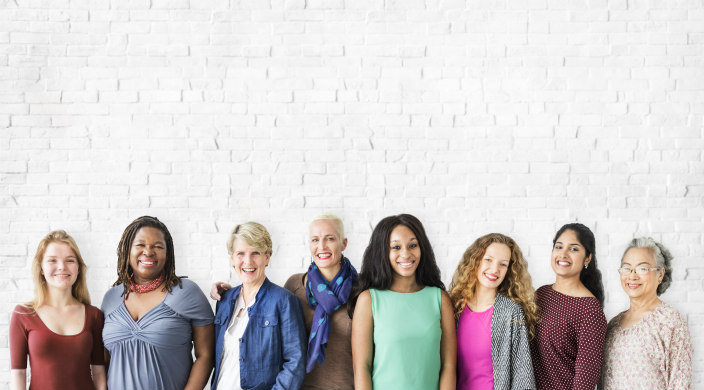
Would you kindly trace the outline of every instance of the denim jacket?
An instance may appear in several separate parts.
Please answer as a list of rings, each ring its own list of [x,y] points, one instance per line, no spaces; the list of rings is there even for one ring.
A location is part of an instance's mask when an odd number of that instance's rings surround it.
[[[248,309],[249,321],[240,342],[240,381],[242,389],[274,389],[297,390],[301,386],[305,372],[306,352],[306,343],[305,326],[300,302],[292,293],[271,282],[266,278],[256,295],[255,303]],[[215,390],[221,369],[234,369],[234,367],[220,367],[223,353],[224,336],[233,314],[234,308],[241,289],[241,285],[225,292],[220,302],[216,304],[215,327],[216,342],[215,349],[215,365],[211,388]]]

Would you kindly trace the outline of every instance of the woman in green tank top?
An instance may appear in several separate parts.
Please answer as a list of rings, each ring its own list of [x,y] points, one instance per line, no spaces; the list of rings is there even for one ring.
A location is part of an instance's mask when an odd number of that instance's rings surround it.
[[[365,251],[358,285],[353,293],[349,309],[352,316],[352,348],[355,389],[404,390],[455,389],[456,377],[456,336],[453,307],[441,279],[432,248],[421,223],[416,217],[406,213],[382,219],[375,228]]]

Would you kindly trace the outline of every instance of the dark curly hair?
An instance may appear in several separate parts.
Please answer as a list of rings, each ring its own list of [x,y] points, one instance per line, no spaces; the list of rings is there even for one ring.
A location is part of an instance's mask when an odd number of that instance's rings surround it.
[[[558,239],[566,230],[573,231],[576,235],[579,242],[585,249],[587,258],[591,255],[591,260],[588,264],[587,268],[582,269],[580,275],[580,280],[584,285],[598,300],[603,307],[604,301],[604,290],[601,271],[598,268],[596,255],[595,238],[593,232],[586,226],[580,223],[569,223],[561,227],[557,232],[553,240],[553,247]]]
[[[672,268],[671,263],[673,256],[667,248],[662,244],[656,241],[651,237],[639,237],[632,240],[622,255],[621,262],[623,262],[623,258],[630,248],[644,248],[649,249],[652,253],[657,267],[664,270],[664,275],[662,280],[658,286],[656,291],[658,296],[665,292],[670,286],[672,279]]]
[[[124,289],[123,296],[127,297],[131,291],[130,286],[131,286],[130,277],[133,271],[129,261],[130,249],[137,233],[142,227],[152,227],[161,231],[164,235],[166,247],[166,263],[164,269],[164,287],[168,292],[172,292],[172,287],[178,284],[179,288],[182,287],[181,282],[181,278],[186,278],[186,276],[175,276],[175,260],[174,247],[172,237],[166,225],[155,217],[147,216],[143,216],[136,219],[126,227],[123,233],[117,249],[117,255],[118,259],[117,268],[117,273],[118,279],[112,286],[123,285]]]
[[[433,250],[422,224],[415,216],[408,214],[400,214],[383,218],[373,230],[369,243],[363,255],[362,265],[358,283],[352,292],[348,309],[348,315],[352,317],[358,296],[364,291],[370,288],[384,290],[391,288],[393,280],[393,271],[390,264],[389,252],[390,244],[390,236],[393,229],[400,225],[408,227],[416,237],[421,251],[421,260],[415,272],[416,282],[423,286],[433,286],[445,290],[445,286],[442,282],[440,270],[436,263]]]

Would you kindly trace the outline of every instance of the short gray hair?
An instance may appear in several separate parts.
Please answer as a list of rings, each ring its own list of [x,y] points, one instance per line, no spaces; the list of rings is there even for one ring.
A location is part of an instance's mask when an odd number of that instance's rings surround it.
[[[269,233],[265,227],[259,223],[250,221],[236,226],[228,238],[227,245],[228,252],[231,256],[234,252],[234,242],[238,239],[245,241],[249,246],[253,247],[259,251],[271,255],[272,253],[272,241]]]
[[[331,222],[335,228],[339,236],[340,241],[346,238],[344,229],[344,225],[342,219],[336,215],[329,213],[325,213],[317,215],[313,218],[310,225],[314,222],[320,220],[326,220]]]
[[[665,273],[663,278],[657,288],[657,294],[658,296],[665,292],[670,286],[672,279],[672,269],[671,262],[673,257],[669,250],[662,244],[656,241],[651,237],[639,237],[632,240],[624,252],[622,259],[628,251],[633,248],[643,248],[648,249],[653,253],[654,259],[658,268],[664,269]]]

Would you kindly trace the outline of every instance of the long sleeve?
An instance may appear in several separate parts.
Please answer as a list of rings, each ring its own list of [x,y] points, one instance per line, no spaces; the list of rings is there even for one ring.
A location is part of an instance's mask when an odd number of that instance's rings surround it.
[[[603,355],[603,348],[607,324],[606,320],[600,305],[596,304],[591,306],[583,314],[582,320],[577,329],[577,355],[575,361],[575,374],[572,387],[573,390],[593,390],[599,381]]]
[[[286,298],[287,304],[287,313],[283,318],[282,334],[283,360],[283,365],[282,369],[277,376],[272,390],[282,389],[299,389],[302,383],[305,373],[306,351],[306,346],[305,325],[301,305],[297,298],[293,294],[289,294]]]
[[[673,331],[671,341],[668,350],[669,354],[668,359],[669,364],[668,371],[668,390],[683,390],[691,388],[692,380],[692,361],[693,349],[690,334],[687,324],[678,313],[680,319]]]
[[[515,358],[511,366],[511,388],[519,390],[527,390],[536,388],[527,330],[525,324],[525,317],[523,311],[519,309],[516,313],[515,311],[511,322],[512,326],[512,349],[511,356]]]

